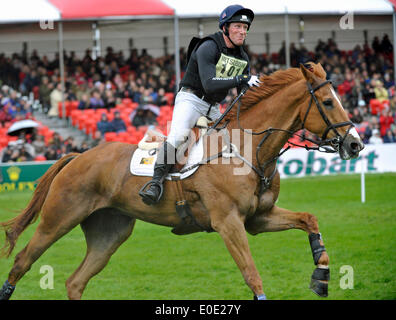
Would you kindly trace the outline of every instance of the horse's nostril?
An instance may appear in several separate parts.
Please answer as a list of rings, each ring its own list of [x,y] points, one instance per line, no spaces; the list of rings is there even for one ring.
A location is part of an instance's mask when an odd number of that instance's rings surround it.
[[[354,142],[353,141],[350,145],[351,150],[353,151],[357,151],[359,150],[359,146],[358,143]]]

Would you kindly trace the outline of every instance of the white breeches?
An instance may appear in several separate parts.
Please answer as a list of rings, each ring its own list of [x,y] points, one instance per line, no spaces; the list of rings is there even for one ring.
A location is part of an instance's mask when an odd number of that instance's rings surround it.
[[[178,92],[175,100],[175,104],[171,126],[169,134],[166,141],[171,144],[173,147],[178,148],[187,138],[191,130],[195,125],[198,119],[202,116],[207,116],[213,121],[219,118],[221,115],[219,108],[220,104],[213,105],[208,116],[207,114],[210,107],[210,104],[202,100],[193,94],[188,92]]]

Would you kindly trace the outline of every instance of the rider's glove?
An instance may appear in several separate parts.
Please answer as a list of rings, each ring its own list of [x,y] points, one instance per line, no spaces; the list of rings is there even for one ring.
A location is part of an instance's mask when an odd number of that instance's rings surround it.
[[[249,87],[256,86],[257,88],[260,84],[261,83],[258,77],[258,76],[253,75],[249,75],[243,74],[244,75],[240,75],[236,76],[236,81],[237,79],[238,86],[245,85],[249,85]]]

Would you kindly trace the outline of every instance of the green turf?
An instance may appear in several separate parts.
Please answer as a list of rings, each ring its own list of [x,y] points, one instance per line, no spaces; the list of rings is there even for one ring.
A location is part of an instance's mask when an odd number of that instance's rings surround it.
[[[310,212],[318,218],[320,229],[330,258],[331,276],[328,299],[396,299],[395,237],[396,197],[396,174],[366,175],[366,203],[360,203],[360,175],[350,175],[288,179],[282,181],[280,197],[277,205],[293,210]],[[217,233],[200,233],[184,236],[175,236],[166,228],[138,221],[131,237],[113,256],[106,268],[98,275],[91,279],[82,299],[252,299],[252,294]],[[310,279],[314,266],[307,235],[298,229],[283,232],[267,233],[248,237],[255,262],[262,278],[265,293],[269,299],[320,299],[308,289]],[[43,254],[18,284],[12,299],[67,299],[64,282],[73,273],[85,255],[85,243],[82,230],[78,227],[62,238]],[[28,192],[9,192],[0,194],[0,221],[7,220],[26,205],[32,193]],[[36,223],[23,233],[11,258],[0,260],[0,285],[7,277],[15,256],[26,244],[34,232]],[[54,271],[54,289],[42,289],[39,282],[45,274],[40,274],[40,267],[50,265]],[[342,266],[351,266],[353,270],[353,289],[342,289],[339,284],[344,274],[340,273]],[[0,243],[4,241],[4,235],[0,234]]]

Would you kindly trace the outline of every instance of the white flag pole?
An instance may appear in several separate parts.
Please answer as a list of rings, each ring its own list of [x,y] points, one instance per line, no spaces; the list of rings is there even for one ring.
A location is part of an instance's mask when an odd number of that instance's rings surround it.
[[[365,203],[365,163],[364,158],[362,155],[361,164],[361,202],[364,203]]]

